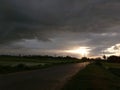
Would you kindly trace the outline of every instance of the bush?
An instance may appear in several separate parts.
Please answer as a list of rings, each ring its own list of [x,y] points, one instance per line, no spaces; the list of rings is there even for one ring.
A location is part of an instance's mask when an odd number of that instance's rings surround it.
[[[12,69],[13,71],[13,67],[11,66],[5,65],[7,66],[0,65],[0,73],[6,73],[11,72]]]
[[[101,65],[103,64],[98,61],[96,61],[95,64],[99,66],[103,66]]]
[[[19,64],[13,68],[16,68],[14,69],[18,71],[25,70],[29,70],[30,68],[24,64]]]

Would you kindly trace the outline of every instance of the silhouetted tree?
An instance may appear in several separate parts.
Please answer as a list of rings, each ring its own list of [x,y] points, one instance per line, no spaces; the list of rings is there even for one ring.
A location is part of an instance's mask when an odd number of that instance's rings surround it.
[[[85,61],[89,59],[86,57],[83,57],[80,59]]]
[[[103,59],[106,60],[107,59],[106,55],[103,55]]]
[[[108,62],[111,62],[120,63],[120,57],[116,56],[113,55],[113,56],[108,57],[107,61],[108,59]]]

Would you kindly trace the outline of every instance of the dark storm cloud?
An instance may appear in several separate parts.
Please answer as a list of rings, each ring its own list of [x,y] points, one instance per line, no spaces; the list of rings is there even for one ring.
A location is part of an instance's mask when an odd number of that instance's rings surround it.
[[[51,0],[0,0],[0,44],[3,45],[8,45],[8,43],[14,43],[23,41],[21,40],[34,39],[39,40],[44,42],[48,41],[52,43],[54,43],[52,44],[48,43],[48,46],[44,46],[49,48],[51,44],[51,48],[54,49],[60,48],[65,48],[69,46],[86,45],[92,47],[100,48],[98,49],[94,49],[94,52],[96,52],[107,47],[108,47],[107,44],[112,45],[118,43],[119,43],[119,35],[118,37],[120,26],[119,28],[120,20],[120,1],[118,0]],[[117,35],[109,35],[113,33],[117,33]],[[60,40],[62,39],[57,39],[59,38],[63,38],[61,42]],[[63,46],[62,43],[66,43]],[[54,44],[57,45],[53,47],[53,45]],[[40,44],[42,48],[42,44],[40,43]],[[56,39],[55,41],[52,39]],[[15,47],[14,44],[13,47]]]

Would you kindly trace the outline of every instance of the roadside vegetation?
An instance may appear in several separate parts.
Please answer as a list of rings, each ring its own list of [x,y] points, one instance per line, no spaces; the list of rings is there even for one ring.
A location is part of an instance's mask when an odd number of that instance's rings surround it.
[[[73,63],[82,62],[82,60],[79,60],[79,59],[67,56],[68,57],[60,57],[44,56],[15,56],[1,55],[0,58],[0,74],[4,74],[9,73],[23,71],[32,70],[45,68],[57,65],[66,64]]]
[[[0,65],[0,74],[4,74],[16,72],[23,71],[33,70],[37,69],[46,68],[52,66],[52,64],[46,64],[32,65],[21,64],[23,63],[15,65],[14,66],[8,65]]]
[[[100,62],[101,61],[97,61],[93,63],[88,65],[87,67],[78,73],[73,77],[71,78],[73,79],[69,80],[63,88],[62,90],[120,90],[120,63],[113,63],[112,61],[112,63],[104,61]]]
[[[120,63],[108,63],[104,62],[103,64],[102,62],[103,67],[112,73],[120,77]]]

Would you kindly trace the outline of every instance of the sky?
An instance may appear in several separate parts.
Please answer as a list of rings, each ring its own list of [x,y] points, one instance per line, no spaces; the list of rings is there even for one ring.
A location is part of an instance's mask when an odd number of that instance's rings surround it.
[[[91,57],[102,56],[103,54],[108,55],[119,55],[120,43],[120,0],[0,0],[0,54],[15,54],[46,55],[53,55],[64,56],[68,55],[78,57],[82,57],[83,54],[81,48],[85,50],[87,52],[86,56]]]

